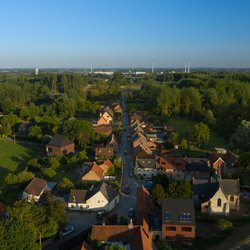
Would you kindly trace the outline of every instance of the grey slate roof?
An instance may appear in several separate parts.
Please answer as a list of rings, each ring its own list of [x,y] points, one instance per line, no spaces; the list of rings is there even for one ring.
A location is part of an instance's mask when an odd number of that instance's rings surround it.
[[[155,168],[156,162],[156,160],[154,159],[137,159],[137,163],[140,169],[141,168]]]
[[[186,168],[185,170],[188,171],[192,171],[207,172],[211,172],[211,168],[205,163],[197,162],[190,162],[192,163],[187,163]]]
[[[240,184],[238,179],[222,179],[218,181],[220,182],[219,183],[221,188],[225,195],[239,195],[240,191]]]
[[[218,190],[219,186],[219,183],[213,179],[211,180],[193,179],[193,193],[196,195],[204,195],[204,197],[202,201],[206,201],[210,199]]]
[[[48,145],[52,146],[56,146],[60,147],[72,144],[72,143],[66,136],[62,135],[54,135],[48,144]]]
[[[175,199],[167,198],[162,200],[162,224],[175,225],[195,225],[195,219],[194,200],[192,199]]]
[[[116,190],[105,183],[103,182],[101,186],[99,186],[99,190],[104,196],[107,200],[109,202],[110,202],[115,198],[116,198],[119,193],[119,192],[120,191]]]
[[[72,203],[85,203],[88,190],[87,192],[87,190],[83,190],[71,189],[69,198],[69,202]]]

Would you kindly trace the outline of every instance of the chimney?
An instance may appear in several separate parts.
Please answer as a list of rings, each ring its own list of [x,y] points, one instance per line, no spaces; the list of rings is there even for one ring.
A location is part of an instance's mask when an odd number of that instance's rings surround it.
[[[75,196],[74,195],[72,196],[73,202],[76,202]]]
[[[133,222],[131,217],[128,225],[128,228],[131,229],[133,228]]]

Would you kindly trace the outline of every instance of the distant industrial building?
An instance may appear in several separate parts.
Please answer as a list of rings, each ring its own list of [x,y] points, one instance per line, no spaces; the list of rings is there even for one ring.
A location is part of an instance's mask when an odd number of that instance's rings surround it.
[[[37,76],[39,73],[39,68],[35,68],[35,75]]]

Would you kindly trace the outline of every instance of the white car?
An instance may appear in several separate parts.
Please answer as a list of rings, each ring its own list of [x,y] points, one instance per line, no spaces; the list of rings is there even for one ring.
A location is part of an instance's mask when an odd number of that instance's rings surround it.
[[[73,232],[74,230],[74,226],[69,224],[70,225],[65,226],[62,231],[61,234],[63,236],[65,236]]]

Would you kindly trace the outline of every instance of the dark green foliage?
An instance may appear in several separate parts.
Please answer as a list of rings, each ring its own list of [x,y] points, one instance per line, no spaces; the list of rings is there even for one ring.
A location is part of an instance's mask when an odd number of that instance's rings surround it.
[[[207,125],[201,122],[197,124],[196,124],[193,129],[192,134],[192,138],[195,143],[199,146],[208,142],[210,137],[210,134],[209,129]]]
[[[56,203],[51,200],[46,206],[42,207],[32,203],[28,203],[21,201],[16,202],[14,206],[9,209],[9,219],[4,221],[0,222],[0,249],[39,249],[38,241],[39,237],[44,238],[55,236],[59,229],[64,225],[66,221],[66,217],[64,207],[61,203]]]
[[[27,183],[35,177],[35,176],[32,172],[28,171],[23,171],[17,174],[12,174],[10,173],[6,176],[5,181],[6,184],[9,185],[25,184]]]
[[[169,198],[182,198],[187,199],[191,198],[192,194],[192,188],[190,182],[185,180],[181,180],[183,181],[171,181],[168,186],[166,193],[166,196]]]
[[[81,120],[73,119],[74,120],[69,120],[63,123],[61,129],[60,129],[62,134],[66,135],[80,146],[84,148],[85,146],[93,140],[94,134],[93,127],[91,122],[85,120]]]
[[[166,195],[164,189],[160,184],[156,184],[153,189],[152,192],[152,194],[153,198],[158,205],[161,206],[162,202],[162,201],[165,197]]]
[[[65,191],[63,192],[69,191],[72,187],[73,189],[74,185],[73,182],[69,179],[68,178],[64,178],[58,183],[58,187],[59,189]]]

